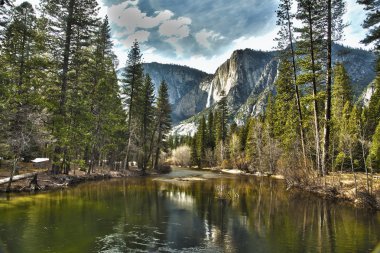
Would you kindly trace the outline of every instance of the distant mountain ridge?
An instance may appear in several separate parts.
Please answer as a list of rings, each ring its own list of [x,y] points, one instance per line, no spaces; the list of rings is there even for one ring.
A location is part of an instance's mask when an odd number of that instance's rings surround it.
[[[245,119],[250,116],[256,116],[263,112],[268,94],[274,91],[274,83],[276,79],[279,63],[277,51],[258,51],[250,49],[235,50],[229,59],[219,66],[213,75],[204,72],[193,68],[171,64],[149,63],[144,63],[144,69],[145,73],[150,75],[154,84],[155,84],[156,90],[163,79],[168,83],[170,100],[172,107],[172,116],[174,125],[180,125],[180,122],[185,120],[193,126],[196,119],[195,115],[206,111],[214,107],[216,103],[220,100],[222,91],[224,91],[227,97],[228,104],[233,120],[239,124],[244,122]],[[343,63],[351,79],[355,96],[358,98],[373,80],[375,76],[374,65],[375,67],[375,54],[366,50],[349,48],[338,44],[334,44],[333,49],[333,63],[339,62]],[[177,128],[187,129],[183,124]]]

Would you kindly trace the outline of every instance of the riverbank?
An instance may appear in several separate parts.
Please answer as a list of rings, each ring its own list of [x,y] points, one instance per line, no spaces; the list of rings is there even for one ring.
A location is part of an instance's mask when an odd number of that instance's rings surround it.
[[[357,207],[380,211],[380,175],[369,176],[370,184],[367,186],[367,175],[364,173],[356,173],[356,188],[355,185],[355,176],[351,173],[331,173],[323,178],[316,175],[312,176],[302,176],[294,177],[294,175],[287,175],[264,173],[249,173],[234,169],[228,170],[215,167],[211,168],[204,168],[204,169],[228,174],[241,175],[260,177],[268,177],[285,181],[288,190],[294,189],[311,193],[323,198],[347,202]]]
[[[230,170],[223,170],[219,168],[203,168],[203,170],[228,174],[261,177],[268,177],[280,180],[285,180],[288,190],[294,189],[311,193],[324,198],[348,202],[357,207],[375,210],[380,210],[380,177],[377,175],[372,178],[372,185],[368,194],[366,176],[364,173],[356,173],[357,188],[355,184],[354,176],[349,173],[331,173],[324,178],[318,177],[301,177],[296,179],[286,175],[262,173],[247,173],[236,169]],[[27,173],[38,173],[37,180],[37,185],[32,184],[32,178],[28,178],[13,182],[9,192],[15,193],[20,192],[48,191],[57,189],[61,189],[77,185],[85,182],[106,180],[114,178],[133,177],[141,177],[141,171],[136,168],[132,168],[127,171],[112,171],[105,169],[97,169],[94,173],[88,174],[80,170],[71,171],[68,176],[63,174],[57,175],[53,175],[49,172],[45,170],[20,170],[20,174]],[[0,170],[0,179],[9,176],[7,170]],[[0,187],[0,192],[6,192],[7,184],[2,184]],[[154,173],[147,175],[156,175]]]
[[[33,173],[37,174],[37,179],[36,183],[32,181],[34,177],[31,177],[16,181],[12,182],[11,187],[8,192],[14,193],[21,192],[25,192],[46,191],[65,188],[77,185],[85,182],[94,181],[98,181],[105,180],[113,178],[132,177],[137,177],[141,176],[141,171],[135,169],[131,169],[127,171],[112,171],[104,169],[97,169],[94,173],[88,174],[86,172],[79,170],[72,171],[67,175],[63,174],[53,175],[49,171],[45,170],[20,170],[19,174]],[[9,177],[9,173],[5,170],[0,170],[0,179],[3,178]],[[7,193],[7,184],[2,184],[0,187],[0,192]]]
[[[287,184],[289,189],[294,188],[313,193],[325,198],[348,202],[357,207],[362,208],[366,208],[374,210],[380,210],[380,179],[379,175],[369,176],[367,185],[367,175],[364,173],[356,173],[355,177],[352,173],[331,173],[324,177],[319,177],[315,176],[300,180],[295,181],[290,178],[285,178]]]

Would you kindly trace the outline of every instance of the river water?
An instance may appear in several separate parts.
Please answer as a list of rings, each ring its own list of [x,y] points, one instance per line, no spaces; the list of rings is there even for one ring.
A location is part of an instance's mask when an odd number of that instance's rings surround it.
[[[132,178],[82,184],[77,187],[54,192],[22,196],[0,196],[0,253],[61,252],[229,252],[380,252],[375,248],[380,241],[380,214],[354,208],[345,204],[328,201],[295,191],[286,191],[282,181],[265,178],[216,174],[217,173],[177,169],[167,176],[156,178]]]

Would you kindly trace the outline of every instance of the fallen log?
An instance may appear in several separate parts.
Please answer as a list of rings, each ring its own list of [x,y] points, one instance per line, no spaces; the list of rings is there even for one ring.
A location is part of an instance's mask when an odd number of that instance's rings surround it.
[[[29,178],[33,177],[38,174],[40,173],[36,172],[32,172],[34,173],[29,173],[13,176],[12,181],[12,182],[20,180]],[[11,177],[7,177],[9,178],[0,179],[0,185],[4,184],[9,183],[9,182],[11,179]]]

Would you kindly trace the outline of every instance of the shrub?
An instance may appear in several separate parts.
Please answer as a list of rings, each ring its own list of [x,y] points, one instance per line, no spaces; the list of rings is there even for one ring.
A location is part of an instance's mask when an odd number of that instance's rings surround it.
[[[172,151],[172,155],[171,159],[170,159],[173,164],[183,166],[188,166],[190,165],[191,157],[191,150],[189,146],[185,145],[177,148]]]

